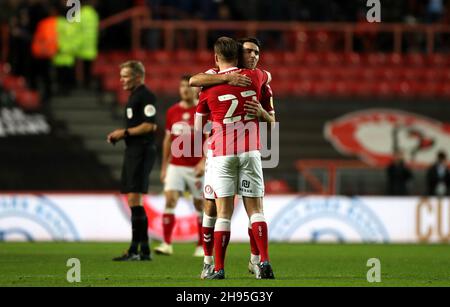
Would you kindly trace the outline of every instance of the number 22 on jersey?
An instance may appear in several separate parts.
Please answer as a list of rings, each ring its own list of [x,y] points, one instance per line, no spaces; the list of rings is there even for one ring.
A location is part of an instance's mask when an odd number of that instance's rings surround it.
[[[223,124],[229,124],[237,122],[242,120],[242,115],[238,115],[234,116],[234,114],[236,110],[239,105],[239,101],[237,97],[234,95],[230,94],[226,94],[224,95],[218,96],[218,100],[221,102],[227,102],[231,100],[231,103],[225,116],[223,120]],[[256,92],[252,90],[248,90],[250,91],[244,91],[239,94],[244,98],[248,98],[251,97],[252,101],[256,99]],[[247,114],[244,116],[244,120],[251,120],[255,118],[255,116],[253,115]]]

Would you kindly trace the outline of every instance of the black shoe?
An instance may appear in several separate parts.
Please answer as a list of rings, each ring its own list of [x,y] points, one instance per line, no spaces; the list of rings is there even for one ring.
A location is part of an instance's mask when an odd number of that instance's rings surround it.
[[[272,268],[269,262],[267,261],[264,262],[260,264],[261,275],[261,279],[275,279]]]
[[[114,260],[112,261],[139,261],[141,259],[139,254],[132,253],[128,253],[128,252],[123,255],[112,259]]]
[[[140,256],[140,261],[149,261],[153,260],[152,257],[152,255],[150,254],[145,254],[141,253]]]
[[[210,275],[205,278],[207,279],[225,279],[225,273],[223,269],[222,269],[218,271],[217,271]]]

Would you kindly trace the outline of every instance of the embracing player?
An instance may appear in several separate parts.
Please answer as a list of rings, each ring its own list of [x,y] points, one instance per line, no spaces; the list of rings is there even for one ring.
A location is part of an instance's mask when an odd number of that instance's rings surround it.
[[[207,158],[205,169],[204,195],[205,197],[205,207],[203,219],[203,244],[205,256],[201,279],[205,278],[212,273],[214,268],[213,251],[214,244],[213,240],[214,226],[217,214],[212,186],[212,181],[213,175],[212,171],[207,172],[211,165]],[[204,73],[191,77],[190,84],[194,86],[202,86],[206,87],[221,84],[226,84],[245,87],[251,84],[251,80],[244,75],[239,74],[239,71],[228,74],[217,74],[218,69],[211,69]],[[273,103],[273,93],[269,84],[265,84],[262,89],[261,98],[261,104],[257,100],[246,102],[246,112],[255,116],[261,121],[271,123],[275,123],[275,113]],[[242,44],[242,50],[239,62],[239,68],[255,69],[259,63],[261,45],[258,39],[254,38],[244,38],[237,41]],[[260,268],[260,253],[253,234],[251,223],[251,216],[256,213],[263,213],[263,207],[252,208],[251,203],[244,206],[249,218],[248,235],[249,233],[251,252],[248,267],[250,272],[254,274],[257,279],[261,279]]]
[[[194,121],[197,105],[197,90],[189,85],[189,80],[190,76],[186,76],[181,77],[179,90],[181,101],[170,107],[166,114],[166,132],[163,144],[162,164],[161,173],[161,180],[164,184],[164,189],[166,201],[165,210],[163,216],[163,230],[164,240],[162,244],[155,249],[156,254],[170,255],[173,253],[172,236],[176,221],[175,216],[175,210],[180,194],[187,189],[192,194],[194,206],[198,216],[198,241],[195,249],[194,256],[200,257],[204,256],[202,245],[202,231],[203,199],[202,193],[204,169],[204,159],[201,157],[196,157],[191,147],[186,153],[183,144],[193,143],[194,133],[193,134]]]
[[[213,128],[209,146],[213,155],[208,157],[208,168],[213,170],[212,187],[205,186],[205,190],[211,189],[216,196],[217,218],[214,227],[215,269],[213,274],[207,274],[206,279],[225,279],[224,263],[226,251],[230,236],[231,217],[234,209],[234,196],[238,194],[242,195],[246,209],[255,209],[249,213],[253,235],[261,257],[259,265],[261,272],[261,278],[274,278],[268,255],[268,235],[267,226],[262,210],[262,198],[264,194],[264,186],[261,161],[259,138],[259,123],[257,118],[247,110],[253,109],[251,102],[260,99],[263,86],[270,81],[270,74],[258,69],[251,70],[247,69],[240,71],[237,67],[241,44],[230,38],[222,37],[217,40],[214,47],[216,63],[220,70],[219,75],[240,72],[251,79],[251,84],[246,87],[238,87],[225,84],[204,88],[201,94],[197,112],[199,120],[204,125],[208,116],[212,116]]]

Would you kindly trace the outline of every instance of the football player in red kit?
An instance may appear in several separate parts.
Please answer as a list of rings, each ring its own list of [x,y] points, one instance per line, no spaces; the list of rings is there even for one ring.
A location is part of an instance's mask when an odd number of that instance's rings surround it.
[[[201,276],[202,279],[213,272],[213,250],[214,244],[213,240],[214,226],[216,218],[215,197],[211,187],[213,176],[212,170],[208,172],[208,159],[206,159],[204,188],[205,208],[203,218],[203,232],[204,238],[203,243],[205,256],[204,259],[204,264]],[[227,83],[227,84],[244,87],[251,83],[248,78],[238,72],[227,74],[217,74],[218,68],[212,68],[205,73],[192,76],[189,83],[194,86],[210,86]],[[261,121],[271,123],[275,123],[275,112],[273,104],[273,93],[269,84],[265,84],[262,90],[261,104],[256,101],[248,101],[246,105],[248,113],[255,115]],[[242,44],[242,52],[240,60],[239,67],[251,69],[255,69],[259,61],[261,43],[255,38],[244,38],[237,41]],[[262,213],[264,208],[254,208],[245,206],[249,218],[248,235],[249,233],[251,252],[248,266],[249,272],[253,273],[257,279],[261,278],[260,270],[259,266],[260,262],[260,254],[252,231],[251,220],[251,216],[255,213]]]
[[[214,228],[215,272],[205,278],[212,279],[225,279],[224,263],[226,251],[230,236],[230,227],[235,195],[238,194],[242,195],[244,203],[249,208],[262,208],[262,198],[264,194],[264,186],[261,161],[259,138],[259,119],[248,111],[250,102],[254,100],[260,100],[262,87],[270,81],[270,74],[258,69],[251,70],[245,69],[240,72],[251,79],[251,84],[246,87],[238,87],[225,84],[207,88],[202,91],[197,111],[200,120],[204,125],[206,116],[211,116],[213,127],[209,148],[212,152],[212,157],[207,159],[211,162],[214,175],[212,188],[216,197],[217,217]],[[274,278],[268,255],[268,235],[267,226],[263,213],[256,210],[251,216],[252,231],[261,257],[260,262],[261,278]],[[238,71],[237,65],[240,45],[231,38],[222,37],[218,39],[214,47],[216,63],[220,70],[219,74],[226,74]]]
[[[164,184],[164,189],[166,201],[165,210],[163,216],[163,230],[164,242],[154,250],[158,254],[170,255],[173,253],[172,240],[172,236],[176,221],[175,210],[180,194],[187,189],[193,195],[193,201],[198,217],[198,240],[194,255],[200,258],[204,256],[202,245],[202,231],[203,197],[202,193],[204,169],[204,158],[193,155],[193,148],[189,149],[185,153],[186,148],[183,148],[183,143],[193,142],[194,135],[193,131],[194,121],[197,105],[197,90],[189,86],[189,80],[190,76],[183,76],[180,82],[179,93],[180,91],[181,101],[170,107],[166,114],[166,132],[163,145],[161,180]]]

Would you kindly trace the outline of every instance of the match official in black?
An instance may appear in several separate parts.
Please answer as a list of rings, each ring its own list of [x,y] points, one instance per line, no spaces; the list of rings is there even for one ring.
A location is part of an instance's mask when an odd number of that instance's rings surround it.
[[[120,67],[120,79],[123,89],[130,92],[130,96],[125,111],[125,128],[116,130],[110,133],[107,137],[108,142],[114,144],[121,140],[125,141],[126,147],[122,170],[121,181],[121,193],[127,194],[128,204],[131,210],[132,237],[132,241],[127,253],[122,256],[112,259],[116,261],[128,261],[151,260],[151,255],[148,234],[148,220],[142,202],[142,195],[148,193],[149,180],[149,176],[155,160],[156,152],[154,143],[156,127],[156,111],[155,104],[156,100],[155,95],[144,85],[145,73],[145,69],[142,63],[137,61],[129,61],[124,63]]]

